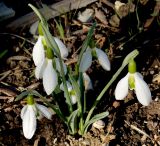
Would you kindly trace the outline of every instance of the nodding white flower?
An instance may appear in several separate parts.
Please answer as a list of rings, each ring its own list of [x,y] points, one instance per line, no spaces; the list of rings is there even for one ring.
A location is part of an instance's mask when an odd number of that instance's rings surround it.
[[[101,65],[104,70],[110,71],[110,62],[108,58],[108,57],[105,52],[100,49],[96,48],[94,50],[96,51],[96,55],[100,65]]]
[[[47,94],[48,95],[49,95],[53,92],[56,87],[58,83],[58,79],[57,74],[54,68],[53,69],[52,59],[48,59],[46,58],[43,62],[36,67],[35,71],[35,75],[37,79],[41,79],[42,77],[43,81],[43,86]]]
[[[27,139],[31,139],[33,136],[36,130],[37,122],[37,120],[36,119],[39,114],[41,114],[46,117],[46,118],[51,120],[52,116],[52,114],[48,109],[48,108],[42,105],[35,103],[31,105],[29,104],[26,105],[22,108],[21,113],[22,123],[23,127],[23,131],[24,135]]]
[[[149,88],[145,81],[143,79],[141,74],[137,72],[133,73],[129,73],[123,78],[119,81],[116,87],[115,92],[115,98],[118,100],[122,100],[126,97],[128,93],[128,89],[134,89],[138,100],[142,105],[147,106],[149,105],[152,100],[151,97],[151,93]]]
[[[55,37],[54,38],[54,39],[58,46],[60,50],[61,56],[63,59],[67,58],[68,54],[68,50],[64,44],[59,38]]]
[[[43,86],[47,94],[48,95],[49,95],[53,92],[56,87],[58,83],[58,79],[57,74],[53,67],[52,60],[53,59],[47,59],[47,64],[43,72]]]
[[[89,76],[85,73],[83,73],[83,77],[85,88],[85,90],[93,90],[93,87],[92,82]]]
[[[99,63],[102,67],[104,69],[108,71],[110,70],[110,62],[108,58],[108,57],[105,52],[100,49],[96,48],[92,49],[88,47],[86,51],[84,53],[81,60],[80,64],[79,71],[84,73],[85,72],[86,72],[91,65],[92,63],[92,53],[95,54],[96,58],[97,58]]]
[[[37,66],[42,63],[45,58],[45,52],[44,47],[42,41],[44,37],[43,36],[39,36],[37,41],[33,48],[32,57],[33,55],[33,60],[35,64],[35,66]]]
[[[84,52],[80,63],[80,67],[79,68],[80,72],[86,72],[91,65],[92,63],[92,59],[91,48],[88,47],[86,51]]]
[[[71,86],[70,82],[67,81],[67,85],[68,91],[69,93],[71,98],[71,102],[72,104],[76,104],[77,102],[77,98],[74,90],[73,89],[72,84]],[[63,92],[64,91],[64,87],[63,82],[60,86],[60,88]],[[64,92],[64,97],[66,97],[65,93]]]

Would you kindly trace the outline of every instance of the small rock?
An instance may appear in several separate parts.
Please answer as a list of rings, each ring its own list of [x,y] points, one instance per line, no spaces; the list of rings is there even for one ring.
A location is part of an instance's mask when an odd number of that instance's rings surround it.
[[[105,126],[105,125],[104,121],[100,120],[97,121],[93,123],[93,127],[99,129],[99,130],[104,128]]]

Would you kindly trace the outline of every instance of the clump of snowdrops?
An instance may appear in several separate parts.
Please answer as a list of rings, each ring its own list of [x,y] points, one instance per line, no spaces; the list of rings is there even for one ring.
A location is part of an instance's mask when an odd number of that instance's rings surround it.
[[[138,99],[140,103],[146,106],[151,102],[151,96],[149,88],[143,79],[141,74],[136,71],[136,64],[134,58],[140,53],[136,50],[133,51],[126,56],[120,67],[96,98],[92,106],[89,110],[86,103],[87,99],[86,94],[88,90],[93,89],[93,86],[90,77],[85,73],[91,65],[93,57],[97,59],[102,68],[107,71],[110,71],[111,67],[108,57],[104,51],[92,44],[91,46],[93,32],[95,28],[95,24],[91,27],[85,40],[82,45],[80,53],[78,57],[78,61],[72,69],[63,62],[67,59],[68,54],[68,50],[62,41],[58,38],[51,35],[48,25],[45,19],[39,11],[33,5],[29,4],[29,5],[34,11],[40,19],[39,24],[39,36],[37,41],[33,48],[33,52],[32,54],[34,63],[36,67],[35,70],[35,77],[38,79],[42,79],[44,89],[47,95],[53,96],[54,104],[49,102],[46,97],[42,96],[41,94],[34,90],[25,91],[18,96],[15,100],[19,100],[27,96],[27,105],[25,105],[21,111],[21,115],[23,127],[23,131],[24,135],[27,139],[31,139],[35,133],[37,124],[37,120],[40,116],[44,116],[52,121],[52,116],[53,112],[48,109],[47,106],[51,108],[67,126],[70,134],[74,135],[75,134],[84,135],[87,131],[89,126],[93,123],[108,116],[110,112],[106,111],[98,114],[94,114],[94,110],[106,91],[125,67],[128,65],[128,69],[129,73],[122,79],[118,82],[115,92],[115,96],[117,100],[121,100],[125,98],[128,93],[128,89],[134,89]],[[34,96],[41,98],[46,106],[36,103]],[[59,93],[63,93],[64,98],[60,99],[60,97],[58,97]],[[64,110],[64,106],[66,109]]]

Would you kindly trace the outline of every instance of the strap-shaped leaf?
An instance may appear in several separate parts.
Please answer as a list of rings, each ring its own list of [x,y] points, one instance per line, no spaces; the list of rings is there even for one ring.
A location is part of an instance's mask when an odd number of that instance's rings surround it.
[[[68,120],[68,126],[71,133],[71,134],[75,134],[77,131],[77,124],[78,126],[77,121],[78,113],[78,109],[74,111],[73,111],[69,117]]]
[[[85,51],[87,48],[89,44],[91,39],[94,32],[95,26],[96,28],[96,23],[93,23],[92,27],[90,29],[84,42],[82,46],[82,48],[78,59],[78,63],[77,63],[79,67],[80,61],[81,63],[82,56]]]
[[[86,123],[85,122],[84,129],[84,133],[86,133],[89,126],[93,123],[108,116],[109,114],[109,112],[107,111],[96,115],[90,120]]]

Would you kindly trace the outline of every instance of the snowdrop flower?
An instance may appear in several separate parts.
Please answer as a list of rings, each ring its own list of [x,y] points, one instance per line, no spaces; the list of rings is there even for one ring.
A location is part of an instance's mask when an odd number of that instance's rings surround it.
[[[35,71],[35,75],[37,79],[38,79],[42,78],[43,82],[43,86],[47,94],[48,95],[49,95],[53,92],[56,87],[58,83],[58,79],[57,74],[54,68],[53,67],[52,59],[48,59],[46,58],[40,65],[36,67]]]
[[[91,48],[88,47],[86,51],[84,52],[80,63],[80,67],[79,68],[80,72],[86,72],[91,65],[92,63],[92,59]]]
[[[92,82],[89,76],[85,73],[83,73],[83,77],[85,88],[85,90],[93,90],[93,87]]]
[[[122,100],[126,97],[128,93],[128,89],[135,90],[135,93],[139,102],[143,105],[146,106],[148,106],[152,100],[151,97],[151,93],[149,88],[145,81],[143,79],[141,74],[137,72],[136,71],[136,64],[134,60],[132,60],[129,64],[128,69],[129,67],[129,73],[123,78],[119,81],[116,87],[115,92],[115,98],[118,100]]]
[[[99,63],[102,67],[104,70],[109,71],[110,69],[110,62],[108,58],[108,57],[105,52],[100,49],[96,48],[91,49],[91,48],[88,47],[86,51],[84,53],[81,60],[79,70],[81,72],[86,72],[91,65],[92,63],[92,54],[95,54],[96,58],[97,58]]]
[[[54,38],[54,39],[58,46],[60,50],[61,56],[64,60],[68,55],[68,50],[61,40],[59,38],[55,37]]]
[[[100,49],[96,48],[94,49],[96,52],[97,58],[99,62],[99,63],[102,67],[104,70],[109,71],[110,71],[110,62],[108,58],[108,57],[105,52]]]
[[[49,95],[53,92],[56,87],[58,83],[58,79],[57,74],[53,67],[52,60],[53,59],[47,59],[47,64],[43,72],[43,78],[42,76],[43,80],[43,86],[47,94],[48,95]]]
[[[42,63],[45,58],[45,52],[44,47],[42,41],[44,38],[43,36],[39,36],[37,41],[33,48],[32,57],[33,55],[33,60],[35,64],[35,66],[37,66]]]
[[[74,104],[78,103],[77,102],[77,98],[74,90],[73,89],[73,88],[70,83],[70,82],[67,81],[67,85],[68,91],[70,95],[71,99],[71,103]],[[60,86],[60,88],[63,92],[64,91],[64,87],[63,82]],[[65,93],[64,92],[64,97],[66,97]]]
[[[24,106],[21,111],[21,116],[22,120],[23,130],[24,135],[27,139],[31,139],[33,136],[36,130],[37,123],[37,119],[36,121],[38,115],[40,114],[47,118],[51,120],[52,116],[52,114],[48,109],[48,108],[42,105],[38,104],[34,102],[33,96],[29,95],[27,98],[27,105]]]

